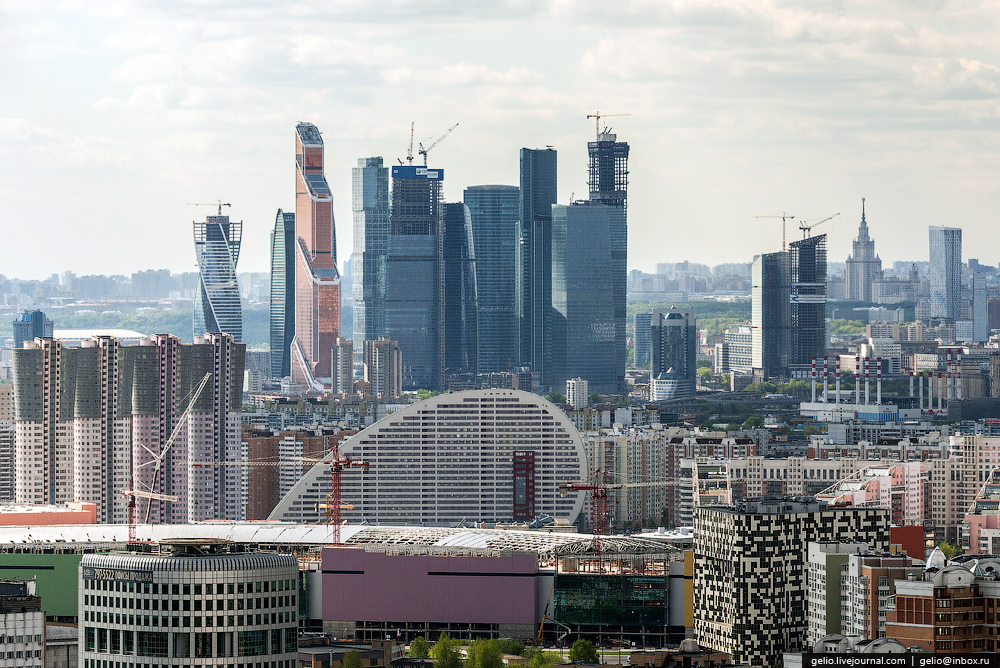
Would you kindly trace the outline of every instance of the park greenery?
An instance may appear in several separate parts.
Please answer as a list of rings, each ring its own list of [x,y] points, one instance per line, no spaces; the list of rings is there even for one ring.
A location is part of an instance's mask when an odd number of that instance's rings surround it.
[[[356,649],[350,649],[345,655],[340,668],[363,668],[363,663],[358,650]]]
[[[600,663],[597,652],[591,642],[582,638],[575,641],[569,653],[569,659],[571,663],[578,664],[595,664]]]

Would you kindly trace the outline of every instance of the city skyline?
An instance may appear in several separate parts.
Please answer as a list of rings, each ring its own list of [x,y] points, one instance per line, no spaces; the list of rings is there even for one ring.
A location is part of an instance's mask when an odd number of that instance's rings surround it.
[[[180,231],[205,212],[185,205],[223,197],[244,222],[244,267],[267,268],[269,219],[277,208],[290,209],[287,127],[303,119],[325,128],[341,264],[351,250],[350,170],[360,157],[382,155],[388,165],[406,154],[408,120],[425,146],[456,121],[462,125],[433,151],[432,162],[450,173],[443,200],[458,203],[466,186],[517,183],[517,150],[554,145],[561,153],[560,204],[587,191],[586,143],[594,138],[593,112],[632,114],[606,121],[632,148],[629,267],[650,271],[668,242],[673,258],[704,262],[745,261],[780,244],[780,223],[752,218],[784,210],[813,221],[840,211],[843,217],[828,227],[831,259],[849,254],[857,197],[868,196],[868,215],[884,260],[926,256],[913,227],[961,224],[969,248],[988,248],[990,218],[995,205],[997,47],[990,42],[997,19],[987,6],[933,7],[773,4],[753,6],[623,3],[613,15],[595,5],[509,4],[496,7],[400,3],[375,14],[352,5],[329,8],[258,6],[252,8],[66,7],[56,14],[40,7],[4,5],[3,82],[9,90],[28,90],[46,81],[40,95],[9,95],[0,105],[0,142],[10,158],[0,170],[0,196],[13,220],[39,220],[62,242],[46,255],[51,267],[18,253],[6,265],[3,273],[33,279],[66,268],[81,274],[127,273],[156,264],[179,272],[194,266],[194,256]],[[168,230],[154,255],[102,251],[107,240],[135,234],[133,211],[142,210],[144,223]],[[31,243],[29,226],[12,226],[8,242],[19,249]],[[709,247],[691,229],[717,233],[723,241]],[[481,41],[467,38],[489,20],[490,29]],[[48,197],[51,182],[59,182],[60,196]]]

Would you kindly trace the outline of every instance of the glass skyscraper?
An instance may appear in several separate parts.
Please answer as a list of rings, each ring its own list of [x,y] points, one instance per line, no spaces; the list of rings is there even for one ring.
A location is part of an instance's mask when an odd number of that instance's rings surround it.
[[[444,207],[443,258],[444,262],[444,305],[445,371],[446,375],[469,374],[473,380],[477,372],[478,326],[478,311],[476,261],[472,223],[469,207],[462,203],[446,203]]]
[[[279,208],[276,217],[275,227],[270,236],[271,262],[270,289],[270,349],[271,377],[276,379],[285,378],[291,374],[290,360],[292,339],[294,335],[295,313],[295,269],[294,262],[295,218],[294,213],[284,212]]]
[[[634,317],[633,338],[633,368],[638,369],[643,369],[650,364],[651,356],[651,335],[652,313],[636,313]]]
[[[199,288],[196,294],[193,327],[193,335],[197,337],[209,333],[226,333],[232,335],[237,343],[242,341],[242,312],[236,267],[240,251],[242,222],[230,222],[229,215],[207,216],[205,222],[193,222],[196,258],[199,268]]]
[[[589,164],[588,175],[590,201],[608,206],[609,212],[610,249],[612,262],[612,272],[611,279],[614,292],[615,362],[622,371],[622,385],[618,391],[624,392],[624,370],[627,356],[626,321],[627,257],[627,202],[629,145],[625,142],[618,142],[616,135],[605,130],[596,136],[596,141],[588,143]]]
[[[463,200],[470,210],[475,251],[478,304],[478,373],[507,372],[519,361],[516,306],[516,264],[518,253],[518,229],[520,190],[517,186],[501,185],[479,185],[466,188]]]
[[[677,388],[674,392],[673,397],[693,396],[696,388],[696,358],[698,335],[695,316],[692,311],[682,311],[672,308],[667,311],[656,311],[651,316],[650,336],[651,346],[651,382],[666,375],[677,381]]]
[[[557,200],[557,152],[553,149],[532,149],[522,148],[520,152],[520,206],[516,270],[516,304],[518,319],[518,340],[520,363],[531,366],[545,377],[547,363],[551,360],[550,343],[552,284],[552,206]]]
[[[954,321],[960,318],[961,305],[962,229],[932,225],[929,229],[929,249],[930,317]]]
[[[387,252],[385,319],[386,336],[398,342],[403,364],[402,382],[404,389],[442,390],[444,383],[444,315],[443,208],[441,202],[443,171],[406,165],[392,167],[392,206]]]
[[[616,354],[615,301],[610,236],[610,207],[589,202],[582,202],[574,205],[552,205],[551,240],[551,360],[542,375],[542,383],[553,387],[565,387],[566,379],[581,378],[588,381],[589,391],[604,394],[619,393],[624,373],[624,364],[619,368]]]
[[[358,159],[358,166],[353,169],[353,230],[354,248],[352,258],[354,369],[356,377],[360,376],[363,363],[364,341],[377,340],[385,334],[386,266],[390,219],[389,194],[389,171],[380,156]]]

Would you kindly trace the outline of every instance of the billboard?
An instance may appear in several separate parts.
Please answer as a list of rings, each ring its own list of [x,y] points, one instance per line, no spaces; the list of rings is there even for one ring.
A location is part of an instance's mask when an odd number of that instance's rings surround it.
[[[396,178],[412,178],[421,177],[436,181],[443,181],[444,177],[444,173],[442,169],[434,169],[424,166],[402,165],[392,165],[391,177]]]

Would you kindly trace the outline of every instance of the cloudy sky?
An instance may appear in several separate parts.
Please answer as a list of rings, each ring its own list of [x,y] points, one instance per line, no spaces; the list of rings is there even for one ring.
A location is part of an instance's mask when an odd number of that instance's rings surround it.
[[[753,216],[785,211],[811,221],[842,213],[816,230],[830,234],[831,261],[846,258],[866,196],[869,223],[883,261],[927,258],[927,225],[956,225],[964,228],[964,255],[992,264],[1000,260],[995,221],[1000,204],[1000,6],[997,2],[916,0],[812,1],[663,0],[470,2],[466,0],[325,0],[312,2],[250,0],[0,1],[0,211],[3,233],[2,275],[37,278],[68,269],[81,273],[127,273],[146,268],[194,269],[191,221],[210,212],[186,202],[231,201],[231,215],[244,221],[243,271],[266,270],[268,238],[276,209],[293,206],[293,135],[297,120],[314,121],[325,135],[328,178],[334,191],[339,255],[345,260],[351,247],[350,170],[360,156],[383,155],[388,163],[406,155],[411,120],[423,144],[457,122],[460,127],[431,152],[431,165],[446,169],[445,198],[457,202],[467,184],[518,183],[518,148],[554,145],[559,151],[559,200],[586,193],[586,142],[595,134],[588,112],[629,113],[606,121],[631,146],[629,266],[652,271],[657,261],[739,262],[780,247],[781,223]]]

